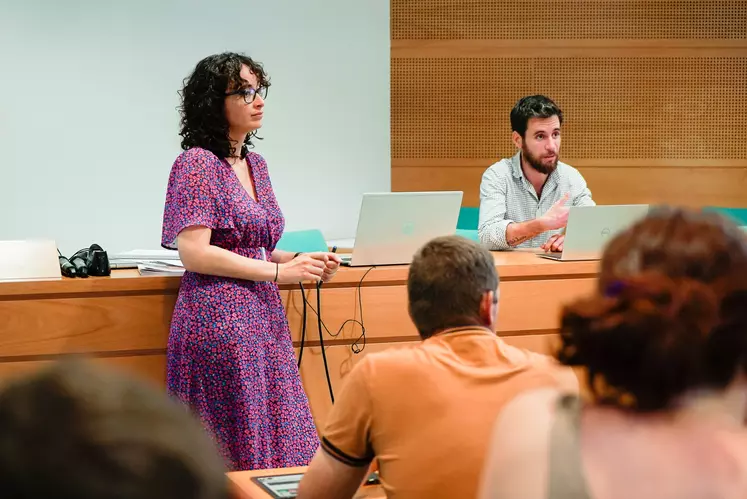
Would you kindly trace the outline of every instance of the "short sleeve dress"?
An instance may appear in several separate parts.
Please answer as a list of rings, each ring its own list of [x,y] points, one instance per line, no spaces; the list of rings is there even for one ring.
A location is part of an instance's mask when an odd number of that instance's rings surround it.
[[[185,272],[173,314],[168,342],[167,379],[168,392],[193,408],[214,437],[233,471],[307,465],[318,447],[319,440],[298,371],[286,316],[276,283],[251,281]],[[266,163],[260,155],[249,152],[247,160],[256,190],[257,200],[251,198],[228,163],[207,150],[192,148],[182,153],[174,163],[169,177],[163,221],[162,246],[175,249],[177,236],[186,227],[198,225],[212,228],[211,244],[252,259],[268,259],[283,231],[284,219],[272,189]]]

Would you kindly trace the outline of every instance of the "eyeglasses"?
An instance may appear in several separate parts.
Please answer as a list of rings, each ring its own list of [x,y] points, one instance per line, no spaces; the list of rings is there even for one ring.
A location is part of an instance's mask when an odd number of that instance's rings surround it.
[[[227,96],[238,95],[242,96],[246,104],[251,104],[255,99],[258,94],[264,101],[266,97],[269,90],[265,87],[260,87],[259,89],[255,89],[250,87],[241,88],[225,94]]]

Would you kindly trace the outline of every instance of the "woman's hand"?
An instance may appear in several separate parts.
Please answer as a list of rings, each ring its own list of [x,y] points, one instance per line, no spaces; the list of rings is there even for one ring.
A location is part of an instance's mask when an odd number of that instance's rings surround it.
[[[317,282],[323,279],[323,275],[327,269],[326,262],[322,259],[313,257],[314,253],[302,254],[285,263],[278,265],[278,275],[277,282],[284,284],[292,284],[299,283],[303,281],[312,281]]]
[[[316,252],[307,254],[316,260],[323,262],[325,266],[321,278],[322,282],[328,282],[333,278],[340,266],[342,260],[340,258],[337,254],[329,252]]]

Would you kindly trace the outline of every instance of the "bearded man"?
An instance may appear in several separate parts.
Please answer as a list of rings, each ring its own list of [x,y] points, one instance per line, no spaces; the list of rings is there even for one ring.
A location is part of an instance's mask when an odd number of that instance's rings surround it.
[[[480,203],[478,233],[481,242],[492,250],[506,250],[514,248],[541,248],[547,251],[558,252],[563,250],[564,233],[570,206],[595,206],[585,180],[578,170],[565,163],[559,162],[563,113],[551,99],[540,94],[521,98],[511,111],[512,140],[519,152],[511,158],[505,158],[490,166],[483,175],[480,187]]]

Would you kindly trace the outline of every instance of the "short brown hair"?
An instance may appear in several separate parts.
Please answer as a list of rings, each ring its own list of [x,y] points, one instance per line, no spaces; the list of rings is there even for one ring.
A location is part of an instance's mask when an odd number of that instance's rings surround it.
[[[560,362],[588,367],[590,388],[597,401],[639,411],[654,411],[668,408],[677,397],[694,388],[724,389],[747,364],[747,251],[743,235],[734,224],[714,214],[680,209],[663,208],[657,210],[613,239],[604,252],[598,290],[592,297],[580,300],[566,307],[562,316]]]
[[[209,437],[184,406],[168,398],[165,392],[120,374],[96,367],[87,362],[75,360],[64,362],[6,385],[0,393],[0,496],[4,499],[28,499],[46,497],[62,499],[93,499],[116,498],[141,499],[226,499],[229,495],[224,465]]]
[[[447,236],[434,239],[423,246],[414,256],[409,270],[407,287],[408,291],[409,313],[422,338],[428,338],[438,331],[450,328],[476,324],[479,319],[479,308],[481,299],[485,292],[497,290],[499,280],[492,254],[487,249],[468,239],[458,236]]]

